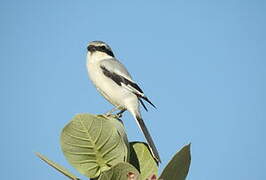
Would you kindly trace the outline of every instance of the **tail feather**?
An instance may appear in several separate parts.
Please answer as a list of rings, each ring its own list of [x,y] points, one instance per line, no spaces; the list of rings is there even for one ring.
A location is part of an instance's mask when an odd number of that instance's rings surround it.
[[[139,100],[141,104],[144,108],[147,112],[148,110],[143,101],[139,98]]]
[[[146,101],[155,108],[157,107],[145,96],[140,97]]]
[[[140,128],[144,134],[145,137],[147,141],[151,152],[153,156],[158,163],[162,162],[161,161],[160,157],[155,145],[149,132],[142,118],[138,116],[136,116],[136,120]]]

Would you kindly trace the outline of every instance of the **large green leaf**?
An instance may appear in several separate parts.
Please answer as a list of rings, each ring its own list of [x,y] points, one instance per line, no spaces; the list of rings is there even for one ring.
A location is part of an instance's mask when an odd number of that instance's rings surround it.
[[[145,180],[155,175],[157,178],[158,176],[158,166],[156,161],[153,157],[151,153],[147,144],[142,142],[131,142],[130,145],[130,163],[134,165],[140,172],[141,180]]]
[[[191,160],[190,149],[190,144],[185,146],[178,152],[176,154],[172,159],[167,165],[163,171],[159,179],[168,180],[185,180],[188,173]]]
[[[61,134],[61,147],[66,157],[70,164],[74,166],[80,173],[88,177],[93,178],[99,176],[101,172],[108,170],[113,166],[121,162],[127,161],[128,155],[128,147],[127,140],[123,125],[118,119],[111,117],[106,117],[99,115],[83,114],[79,114],[74,117],[71,122],[66,125],[63,130]]]
[[[109,170],[102,173],[98,180],[140,180],[139,175],[139,174],[138,170],[131,165],[132,164],[126,163],[120,163],[114,166]]]
[[[74,175],[66,169],[58,164],[50,160],[46,157],[40,154],[41,153],[36,153],[37,156],[42,160],[55,169],[63,174],[69,178],[73,180],[78,180],[80,179],[74,176],[76,175]]]

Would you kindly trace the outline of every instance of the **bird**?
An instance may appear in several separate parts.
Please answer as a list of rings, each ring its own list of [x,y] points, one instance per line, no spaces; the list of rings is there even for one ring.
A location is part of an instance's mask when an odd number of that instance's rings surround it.
[[[148,143],[149,149],[157,163],[160,163],[161,161],[160,157],[152,138],[145,124],[140,111],[140,103],[147,112],[147,108],[142,100],[144,100],[152,106],[156,108],[154,104],[145,95],[143,91],[139,86],[132,78],[130,74],[126,68],[119,60],[115,58],[114,54],[110,46],[106,43],[102,41],[93,41],[88,44],[87,49],[87,68],[89,76],[92,82],[103,97],[113,105],[116,107],[107,113],[107,115],[117,110],[121,111],[117,114],[121,116],[123,112],[127,110],[132,114],[138,125],[142,131]]]

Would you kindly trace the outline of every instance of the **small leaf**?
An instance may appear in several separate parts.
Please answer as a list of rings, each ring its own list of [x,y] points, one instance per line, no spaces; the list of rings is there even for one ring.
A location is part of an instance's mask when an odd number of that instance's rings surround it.
[[[158,176],[158,166],[156,161],[153,157],[151,153],[147,144],[142,142],[131,142],[130,145],[130,163],[134,165],[140,172],[141,176],[141,179],[145,180],[155,176],[155,177]]]
[[[159,179],[170,180],[185,180],[186,177],[188,173],[191,160],[190,149],[190,144],[185,146],[178,152],[176,154],[172,159],[167,165],[163,171]]]
[[[126,135],[124,129],[123,124],[116,119],[112,117],[108,117],[86,114],[79,114],[74,117],[70,123],[66,125],[61,134],[61,147],[66,157],[70,164],[74,166],[80,173],[90,178],[94,178],[99,176],[102,172],[108,170],[113,166],[121,162],[127,161],[128,155],[128,147]]]
[[[100,176],[98,180],[140,180],[139,176],[140,176],[138,171],[135,167],[128,163],[119,163],[111,168],[110,170],[103,172]]]
[[[78,178],[63,167],[56,163],[50,160],[44,156],[39,153],[36,153],[37,156],[42,160],[55,169],[63,174],[69,178],[73,180],[79,180]]]

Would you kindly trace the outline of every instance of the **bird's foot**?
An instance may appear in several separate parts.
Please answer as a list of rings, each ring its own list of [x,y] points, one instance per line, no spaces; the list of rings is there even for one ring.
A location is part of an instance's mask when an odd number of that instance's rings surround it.
[[[111,114],[118,109],[117,108],[113,108],[113,109],[103,114],[106,116],[110,116],[114,114]]]
[[[120,110],[118,109],[122,106],[118,106],[112,109],[103,115],[108,116],[112,116],[113,114],[112,113],[118,110]],[[115,115],[122,116],[119,114],[121,114],[126,110],[121,110],[120,112]]]
[[[113,114],[114,111],[113,110],[108,112],[107,112],[103,114],[105,117],[117,117],[117,114]]]
[[[101,116],[103,116],[107,118],[113,118],[118,119],[123,115],[119,115],[110,113],[106,113]]]

